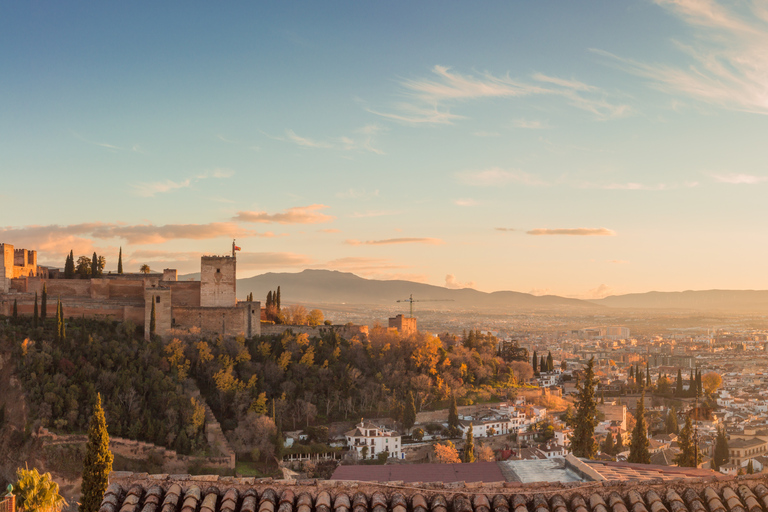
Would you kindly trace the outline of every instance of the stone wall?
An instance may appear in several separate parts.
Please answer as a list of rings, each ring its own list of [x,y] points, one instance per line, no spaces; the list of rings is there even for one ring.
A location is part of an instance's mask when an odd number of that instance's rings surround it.
[[[203,256],[201,259],[201,281],[200,304],[203,307],[232,307],[236,305],[236,258],[229,256]]]
[[[159,336],[167,336],[172,326],[171,289],[163,287],[145,288],[144,303],[144,323],[145,339],[150,340],[150,335],[152,310],[154,304],[155,318],[155,333]]]
[[[356,336],[362,339],[368,337],[368,326],[364,325],[354,325],[350,326],[344,325],[331,325],[333,326],[324,325],[316,326],[275,324],[263,323],[261,326],[261,335],[280,335],[285,331],[290,330],[295,334],[306,334],[311,337],[319,337],[330,331],[334,331],[341,337],[348,340]]]
[[[200,303],[201,283],[198,281],[178,281],[174,282],[163,282],[164,285],[170,286],[172,292],[171,297],[173,307],[200,307]]]
[[[241,334],[245,335],[246,314],[248,310],[243,308],[227,307],[173,307],[173,327],[181,329],[199,328],[201,332],[215,335],[220,334],[234,336]]]

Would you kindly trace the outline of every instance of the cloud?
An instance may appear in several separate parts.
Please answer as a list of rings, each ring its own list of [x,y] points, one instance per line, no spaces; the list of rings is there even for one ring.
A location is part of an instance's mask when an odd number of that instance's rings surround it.
[[[324,142],[319,142],[312,139],[298,136],[293,130],[287,129],[286,134],[290,140],[298,145],[306,147],[328,149],[332,148],[332,145]]]
[[[473,170],[460,172],[456,173],[456,178],[461,182],[467,185],[480,186],[495,186],[504,185],[510,183],[515,183],[534,186],[540,186],[547,185],[547,183],[528,173],[517,170],[505,170],[498,167],[495,167],[483,170]]]
[[[580,298],[587,299],[601,299],[610,295],[614,294],[614,289],[604,284],[600,284],[598,287],[591,289],[584,295]]]
[[[355,271],[353,272],[364,271],[373,271],[401,269],[409,268],[407,265],[397,264],[388,259],[376,258],[354,257],[345,257],[332,260],[319,265],[318,268],[323,268],[336,270]]]
[[[763,114],[768,114],[768,60],[764,51],[768,44],[768,11],[763,2],[730,2],[726,5],[712,0],[656,0],[657,4],[687,24],[692,32],[688,40],[673,42],[679,53],[688,58],[681,64],[647,63],[615,55],[602,50],[593,49],[592,51],[607,58],[612,65],[627,72],[647,79],[650,85],[665,92],[682,94],[696,100],[730,109]]]
[[[718,182],[732,184],[756,184],[768,181],[768,176],[760,176],[745,174],[729,174],[725,175],[715,175],[711,176]]]
[[[622,115],[629,111],[628,105],[614,104],[604,98],[608,95],[599,88],[571,79],[563,79],[538,73],[534,74],[531,81],[514,79],[509,76],[497,76],[490,73],[464,74],[452,71],[449,67],[437,65],[432,68],[432,78],[407,79],[400,82],[404,95],[410,100],[394,104],[388,113],[369,109],[369,112],[391,119],[413,124],[449,124],[464,117],[451,113],[448,105],[464,101],[492,98],[515,98],[538,95],[546,95],[564,98],[571,106],[591,112],[599,119],[605,119]]]
[[[352,214],[352,218],[364,218],[373,217],[386,216],[397,215],[402,212],[396,211],[389,211],[376,211],[356,212]]]
[[[124,148],[110,144],[101,142],[97,142],[92,140],[87,139],[79,134],[72,131],[72,135],[79,140],[88,144],[94,145],[102,147],[109,149],[122,151]]]
[[[517,119],[513,121],[515,127],[526,129],[545,129],[549,128],[548,124],[543,122],[534,120]]]
[[[512,232],[517,231],[516,229],[512,228],[497,227],[493,229],[497,230],[495,231],[508,232]]]
[[[528,291],[528,293],[532,295],[540,296],[545,295],[551,295],[553,291],[549,288],[534,288]]]
[[[105,239],[120,238],[137,245],[160,243],[176,239],[189,239],[198,240],[225,237],[275,236],[270,233],[261,234],[241,227],[231,222],[215,222],[209,224],[129,225],[110,223],[88,223],[69,225],[26,226],[22,228],[5,227],[0,229],[0,238],[7,240],[22,240],[26,247],[42,250],[58,248],[63,244],[76,242],[81,245],[91,243],[88,239]]]
[[[462,198],[454,200],[454,204],[458,205],[459,206],[475,206],[479,203],[475,200],[470,198]]]
[[[306,255],[287,252],[251,252],[243,251],[237,255],[237,263],[239,268],[252,269],[272,268],[293,267],[304,267],[311,266],[314,260],[310,257]]]
[[[281,213],[270,214],[262,211],[241,211],[232,219],[240,222],[263,223],[298,224],[311,224],[329,222],[335,220],[335,217],[321,213],[317,210],[328,208],[328,206],[320,204],[313,204],[308,206],[288,208],[285,212]]]
[[[364,189],[353,189],[351,188],[346,190],[338,192],[334,195],[339,198],[360,199],[369,199],[379,196],[379,189],[369,192]]]
[[[336,233],[340,233],[341,231],[341,230],[333,228],[329,228],[331,229],[325,229],[319,230],[320,232],[325,233],[331,234]]]
[[[554,229],[538,228],[525,232],[530,235],[555,235],[578,236],[616,236],[615,232],[606,228],[560,228]]]
[[[286,134],[289,140],[300,146],[319,149],[341,150],[346,151],[361,150],[381,155],[385,154],[384,150],[379,149],[374,146],[374,137],[383,129],[376,124],[370,124],[355,130],[351,136],[341,136],[329,141],[319,141],[297,135],[293,130],[287,129]],[[279,140],[285,140],[280,138],[275,138]]]
[[[414,243],[418,244],[437,245],[444,244],[443,240],[435,238],[392,238],[392,239],[360,241],[352,239],[346,241],[347,244],[352,245],[381,245],[404,244]]]
[[[177,189],[190,187],[193,183],[210,178],[222,179],[234,176],[234,171],[226,169],[215,169],[210,171],[206,171],[191,178],[176,182],[168,179],[163,181],[151,182],[143,182],[131,185],[134,189],[134,193],[142,197],[153,197],[157,194],[162,193],[169,192]]]
[[[459,289],[470,288],[474,289],[476,287],[476,283],[473,281],[471,281],[464,283],[457,281],[455,275],[451,274],[447,274],[445,277],[445,287],[451,289]]]
[[[587,183],[579,185],[579,188],[599,189],[608,190],[652,191],[659,191],[674,190],[684,188],[694,188],[700,185],[698,182],[693,181],[691,182],[685,182],[681,184],[674,184],[660,183],[652,185],[635,182],[601,184]]]

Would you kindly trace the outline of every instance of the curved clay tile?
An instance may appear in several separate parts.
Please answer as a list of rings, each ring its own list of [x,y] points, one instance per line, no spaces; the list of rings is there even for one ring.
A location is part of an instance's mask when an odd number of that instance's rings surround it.
[[[350,499],[348,495],[344,493],[336,494],[333,504],[333,510],[336,512],[348,512],[351,508],[351,504]]]
[[[402,493],[396,492],[391,496],[390,505],[392,512],[407,512],[407,501],[405,497]]]
[[[427,502],[425,498],[422,494],[418,493],[411,496],[411,507],[413,512],[425,512],[429,511]]]
[[[452,512],[473,512],[472,506],[470,500],[466,496],[461,494],[454,495],[452,502]]]
[[[211,487],[206,493],[201,506],[200,512],[216,512],[216,506],[218,502],[218,492],[212,492]]]
[[[596,493],[594,493],[589,496],[589,505],[592,512],[608,512],[607,504],[601,495]]]
[[[513,512],[528,512],[527,505],[527,501],[525,497],[521,495],[517,494],[512,496],[511,504],[513,508]]]
[[[745,485],[740,485],[738,488],[738,492],[741,497],[743,502],[745,506],[749,512],[762,512],[762,507],[761,507],[757,498],[753,492]]]
[[[475,512],[490,512],[490,503],[486,495],[482,494],[477,494],[472,498],[473,507]]]
[[[549,506],[548,502],[546,498],[543,494],[537,494],[533,496],[533,508],[534,512],[549,512]]]
[[[722,489],[723,497],[726,501],[729,509],[733,512],[746,512],[746,509],[736,491],[730,487],[725,487]]]
[[[715,490],[711,487],[706,487],[703,492],[704,498],[707,502],[710,512],[726,512],[726,509],[720,497]]]
[[[500,494],[496,494],[492,500],[492,507],[494,512],[509,512],[510,506],[507,498]]]
[[[258,505],[258,495],[255,489],[248,489],[244,494],[242,503],[240,508],[240,512],[256,512]]]
[[[609,494],[608,499],[608,504],[612,512],[629,512],[622,498],[618,493],[614,491]]]
[[[321,491],[317,496],[315,500],[315,506],[317,512],[331,512],[331,498],[330,494],[326,491]]]
[[[312,512],[312,499],[309,493],[303,492],[298,496],[296,504],[296,512]]]
[[[382,493],[377,491],[371,495],[371,508],[372,512],[387,512],[387,500],[386,496]]]
[[[666,495],[666,500],[669,506],[669,510],[672,512],[689,512],[683,500],[677,492],[673,489],[668,489]]]
[[[181,486],[178,484],[172,484],[165,494],[162,504],[161,512],[176,512],[180,499],[182,492]]]
[[[352,502],[352,512],[368,512],[368,497],[363,493],[358,491],[353,495]]]
[[[448,512],[448,504],[444,496],[439,494],[432,497],[430,504],[429,510],[432,512]]]
[[[237,489],[231,488],[225,491],[219,510],[222,512],[234,512],[237,510],[237,506],[239,499],[239,494]]]
[[[642,495],[636,490],[632,489],[627,494],[627,501],[629,505],[629,510],[632,512],[649,512],[644,502]]]

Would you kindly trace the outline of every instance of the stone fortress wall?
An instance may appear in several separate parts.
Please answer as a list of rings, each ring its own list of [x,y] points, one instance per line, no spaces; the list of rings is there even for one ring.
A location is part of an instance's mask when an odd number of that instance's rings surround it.
[[[240,335],[249,337],[261,334],[261,302],[238,302],[236,298],[236,258],[234,250],[231,256],[202,256],[201,261],[201,281],[178,281],[176,269],[165,269],[162,274],[110,274],[88,279],[54,279],[49,277],[48,268],[37,266],[37,252],[14,248],[11,244],[0,244],[2,255],[0,259],[0,314],[10,315],[15,301],[19,315],[33,315],[35,292],[40,299],[44,285],[48,293],[47,315],[55,315],[57,300],[61,299],[66,318],[81,316],[119,321],[130,321],[144,328],[145,336],[149,336],[152,305],[155,306],[155,333],[163,337],[169,336],[172,330],[199,330],[206,334],[231,336]]]

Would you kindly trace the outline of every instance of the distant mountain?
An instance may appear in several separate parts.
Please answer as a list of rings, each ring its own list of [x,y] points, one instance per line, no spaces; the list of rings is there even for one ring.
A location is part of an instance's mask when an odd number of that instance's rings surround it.
[[[651,292],[611,296],[590,302],[612,308],[641,309],[674,309],[752,313],[768,313],[768,290],[704,290],[700,291],[666,292]]]
[[[424,303],[420,308],[437,309],[469,309],[473,308],[492,309],[548,309],[571,308],[598,310],[603,307],[585,301],[555,296],[536,296],[525,293],[506,291],[488,293],[470,289],[452,289],[420,283],[401,280],[375,280],[362,278],[351,273],[325,270],[305,270],[298,273],[269,273],[238,280],[238,296],[242,297],[252,291],[258,300],[264,301],[268,291],[281,287],[281,295],[284,302],[297,302],[319,304],[393,305],[398,300],[406,300],[413,294],[414,300],[438,300],[447,302]]]

